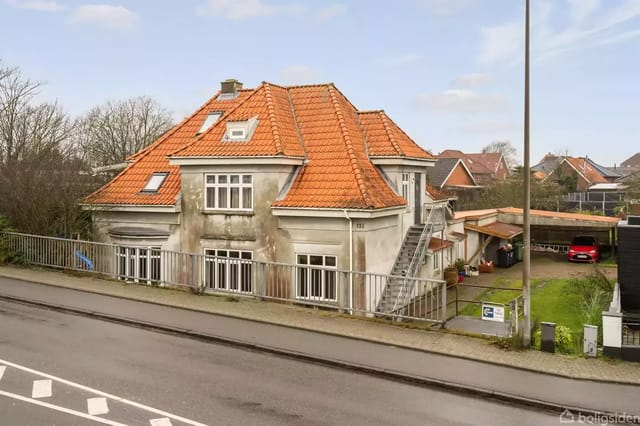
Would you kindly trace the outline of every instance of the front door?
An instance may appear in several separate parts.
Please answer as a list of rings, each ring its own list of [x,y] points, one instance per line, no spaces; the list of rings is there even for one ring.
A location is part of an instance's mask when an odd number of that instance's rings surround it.
[[[422,201],[423,197],[422,196],[421,177],[421,173],[415,173],[415,178],[414,176],[415,181],[414,186],[415,190],[414,197],[414,224],[422,224]]]

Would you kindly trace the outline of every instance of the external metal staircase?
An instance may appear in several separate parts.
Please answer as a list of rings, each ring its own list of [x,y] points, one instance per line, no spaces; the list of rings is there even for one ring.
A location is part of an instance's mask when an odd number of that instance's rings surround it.
[[[430,242],[434,232],[438,232],[444,229],[448,207],[447,203],[434,203],[426,206],[428,210],[426,223],[412,226],[408,229],[397,256],[389,278],[377,306],[377,312],[388,314],[393,313],[401,313],[411,302],[414,297],[416,288],[415,281],[411,279],[416,277],[424,260]]]

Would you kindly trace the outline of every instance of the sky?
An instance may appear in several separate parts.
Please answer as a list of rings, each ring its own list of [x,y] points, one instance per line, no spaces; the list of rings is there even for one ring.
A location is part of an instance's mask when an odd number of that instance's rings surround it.
[[[285,85],[333,82],[359,110],[383,109],[420,145],[435,154],[449,148],[476,153],[493,141],[510,141],[522,157],[523,135],[524,0],[327,0],[0,0],[0,58],[5,65],[20,67],[27,76],[43,83],[38,100],[59,102],[70,115],[80,115],[103,102],[147,94],[163,104],[178,121],[195,110],[219,89],[221,80],[235,78],[252,88],[264,81]],[[547,153],[587,156],[602,165],[618,164],[640,150],[640,0],[531,0],[531,163],[535,164]]]

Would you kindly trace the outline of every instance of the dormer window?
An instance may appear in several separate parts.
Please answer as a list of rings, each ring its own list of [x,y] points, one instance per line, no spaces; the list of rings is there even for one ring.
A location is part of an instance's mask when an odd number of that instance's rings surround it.
[[[212,126],[216,123],[223,113],[221,112],[210,112],[205,119],[201,127],[196,134],[199,135],[205,132]]]
[[[242,142],[242,141],[246,142],[250,140],[258,124],[258,120],[257,116],[255,116],[247,120],[227,121],[226,125],[227,129],[224,135],[222,140],[225,141]]]
[[[169,174],[165,172],[159,173],[157,172],[152,174],[145,185],[142,190],[143,193],[157,193]]]
[[[229,138],[234,140],[239,139],[245,139],[246,137],[246,129],[242,128],[238,128],[240,129],[231,129],[230,131]]]

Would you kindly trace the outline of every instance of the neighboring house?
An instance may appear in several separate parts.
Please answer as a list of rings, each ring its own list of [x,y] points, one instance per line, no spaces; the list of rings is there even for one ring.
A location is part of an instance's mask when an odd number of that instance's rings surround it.
[[[92,210],[98,239],[124,246],[117,266],[122,276],[162,281],[162,274],[179,273],[154,255],[154,248],[226,258],[267,261],[387,274],[400,267],[396,257],[410,229],[423,229],[428,205],[434,200],[426,193],[426,175],[436,162],[434,157],[415,143],[384,111],[360,111],[332,84],[285,87],[265,82],[253,89],[246,89],[236,80],[226,80],[215,96],[151,145],[131,157],[129,166],[110,182],[85,199],[86,207]],[[299,275],[287,290],[299,298],[332,302],[343,296],[335,292],[335,275]],[[213,258],[200,265],[207,288],[231,291],[248,291],[242,273],[213,268]],[[433,240],[428,243],[432,251],[440,251],[440,246]],[[420,276],[434,276],[434,270],[419,271]]]
[[[438,189],[445,191],[455,189],[459,189],[476,188],[478,185],[471,172],[462,160],[457,158],[439,158],[433,168],[429,172],[429,184]]]
[[[619,168],[621,173],[624,174],[632,173],[640,170],[640,153],[636,153],[629,158],[622,162],[620,164]]]
[[[504,156],[500,153],[464,153],[458,150],[444,150],[437,156],[439,159],[446,158],[456,158],[462,160],[473,176],[478,185],[485,185],[497,181],[503,181],[509,176],[509,169]]]
[[[560,181],[567,178],[575,179],[576,191],[587,191],[594,185],[598,184],[613,183],[621,176],[616,171],[598,164],[587,157],[571,157],[569,156],[557,157],[551,154],[547,154],[540,163],[532,167],[536,177],[543,181],[550,180]]]

